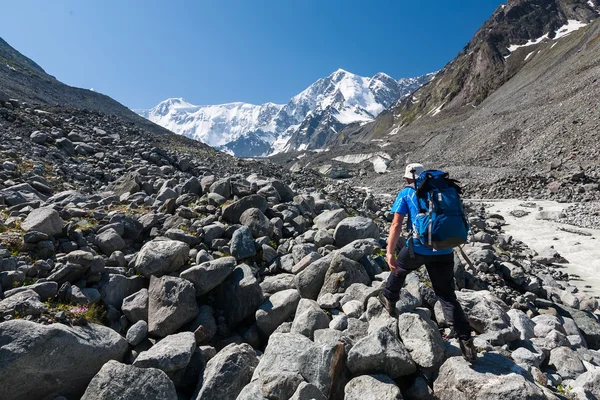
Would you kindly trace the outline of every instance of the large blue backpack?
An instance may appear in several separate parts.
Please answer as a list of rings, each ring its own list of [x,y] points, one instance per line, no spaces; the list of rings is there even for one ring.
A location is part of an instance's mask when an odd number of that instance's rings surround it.
[[[466,243],[469,230],[469,226],[460,197],[461,189],[455,180],[449,179],[448,173],[437,170],[428,170],[421,173],[416,179],[415,184],[419,213],[415,219],[413,229],[413,237],[418,240],[426,247],[439,250],[449,249]]]

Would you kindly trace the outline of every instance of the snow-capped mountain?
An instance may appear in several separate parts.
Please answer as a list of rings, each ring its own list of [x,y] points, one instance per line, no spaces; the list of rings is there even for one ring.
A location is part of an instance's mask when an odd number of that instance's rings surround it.
[[[277,152],[318,148],[321,139],[310,145],[303,145],[302,140],[289,141],[292,137],[297,137],[300,129],[306,134],[306,124],[311,125],[310,121],[315,118],[319,119],[320,134],[333,134],[346,125],[371,121],[380,113],[399,99],[411,93],[419,87],[431,80],[434,74],[430,74],[415,78],[406,78],[398,81],[383,73],[379,73],[371,78],[359,76],[340,69],[328,76],[317,81],[284,105],[269,103],[258,105],[243,103],[233,103],[209,106],[195,106],[180,98],[167,99],[150,110],[135,110],[142,116],[172,131],[197,140],[241,157],[250,157],[263,156]]]

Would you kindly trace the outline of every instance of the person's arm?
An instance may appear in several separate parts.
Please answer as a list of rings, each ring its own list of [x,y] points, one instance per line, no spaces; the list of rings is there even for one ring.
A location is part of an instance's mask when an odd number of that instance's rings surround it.
[[[395,254],[395,250],[399,239],[402,232],[402,224],[405,216],[399,213],[394,213],[394,219],[391,226],[388,240],[387,251],[387,260],[391,271],[395,273],[398,267],[398,265]]]

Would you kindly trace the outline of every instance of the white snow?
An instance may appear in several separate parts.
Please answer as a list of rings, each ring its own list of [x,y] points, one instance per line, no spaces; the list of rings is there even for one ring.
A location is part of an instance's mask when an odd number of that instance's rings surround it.
[[[375,172],[380,173],[386,172],[388,166],[392,160],[391,156],[387,153],[383,152],[379,152],[375,153],[367,153],[353,154],[335,157],[332,160],[344,163],[351,164],[357,164],[366,161],[372,162]]]
[[[524,60],[527,61],[535,52],[536,51],[528,53]]]
[[[559,28],[555,31],[555,37],[551,40],[557,40],[581,28],[586,26],[588,24],[575,20],[568,20],[566,25]],[[526,43],[522,45],[511,45],[507,48],[511,54],[512,53],[519,48],[526,47],[538,44],[545,40],[549,39],[549,35],[545,34],[539,38],[530,40]],[[506,59],[511,55],[503,57]],[[528,56],[532,54],[530,53]]]
[[[441,112],[443,107],[445,104],[446,103],[442,103],[440,106],[435,109],[431,111],[430,111],[429,115],[434,116],[435,116]]]
[[[8,68],[14,71],[17,71],[15,70],[17,69],[12,66],[8,64],[5,64]]]
[[[508,225],[503,227],[506,233],[521,241],[534,250],[538,252],[549,246],[553,246],[570,263],[562,265],[567,273],[579,275],[582,280],[569,282],[581,290],[586,291],[585,285],[590,285],[596,294],[600,294],[600,250],[600,230],[577,228],[575,229],[591,234],[591,236],[584,236],[559,230],[558,228],[574,228],[573,226],[556,222],[536,219],[539,213],[536,208],[527,208],[518,206],[524,201],[514,200],[487,201],[482,202],[494,205],[487,210],[491,212],[498,213],[504,217]],[[534,201],[537,206],[541,206],[546,211],[561,211],[567,208],[570,204],[550,201]],[[532,212],[528,216],[518,218],[511,216],[509,212],[515,209],[519,209]]]

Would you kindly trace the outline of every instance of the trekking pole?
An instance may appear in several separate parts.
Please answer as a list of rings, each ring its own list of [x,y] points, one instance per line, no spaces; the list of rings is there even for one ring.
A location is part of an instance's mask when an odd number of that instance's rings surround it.
[[[463,245],[462,245],[458,247],[461,254],[464,260],[473,270],[475,269],[474,265],[471,260],[470,260],[466,254],[463,249]]]

